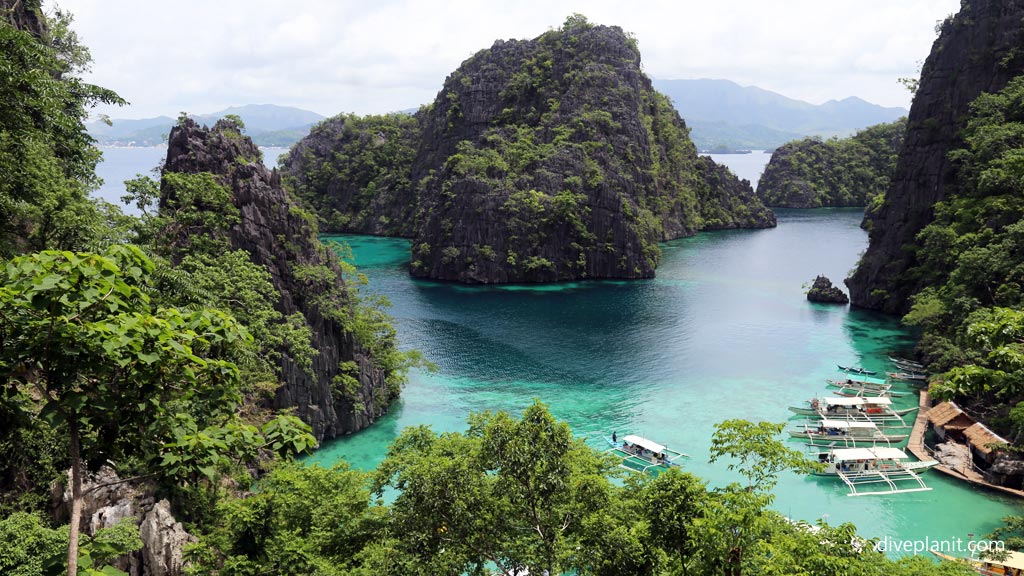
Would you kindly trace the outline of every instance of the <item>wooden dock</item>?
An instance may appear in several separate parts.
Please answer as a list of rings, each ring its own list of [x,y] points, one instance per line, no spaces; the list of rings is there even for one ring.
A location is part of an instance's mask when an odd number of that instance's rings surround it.
[[[926,389],[922,389],[920,395],[918,413],[914,423],[907,447],[910,452],[917,458],[922,461],[935,459],[923,441],[928,427],[927,413],[933,405]],[[932,468],[939,472],[980,487],[997,491],[1020,498],[1024,498],[1024,491],[988,483],[981,474],[972,468],[955,469],[944,464],[940,464]]]

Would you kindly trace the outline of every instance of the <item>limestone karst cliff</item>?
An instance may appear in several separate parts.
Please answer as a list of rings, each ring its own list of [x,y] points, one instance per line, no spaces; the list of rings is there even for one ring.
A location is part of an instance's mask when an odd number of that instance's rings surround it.
[[[965,124],[971,102],[981,93],[999,91],[1014,77],[1024,73],[1024,28],[1021,24],[1024,13],[1024,0],[972,0],[962,3],[961,12],[941,24],[941,32],[922,68],[920,82],[909,115],[905,139],[885,201],[875,214],[869,247],[852,277],[846,280],[853,305],[895,313],[906,313],[910,307],[910,297],[923,288],[922,279],[909,272],[918,263],[916,236],[934,217],[933,204],[948,197],[957,180],[956,167],[949,159],[949,152],[964,145],[960,133]]]
[[[399,235],[413,238],[410,271],[414,276],[472,283],[541,282],[591,278],[652,278],[660,256],[658,242],[690,235],[705,229],[774,226],[774,216],[754,195],[750,185],[708,159],[698,157],[685,124],[666,97],[656,92],[640,67],[640,54],[634,40],[617,27],[596,26],[572,17],[564,26],[531,40],[500,41],[471,57],[447,78],[435,101],[414,115],[415,124],[397,117],[359,120],[344,115],[327,121],[291,151],[284,164],[286,179],[318,212],[330,231]]]
[[[313,356],[311,369],[304,370],[286,354],[282,355],[280,370],[281,386],[277,389],[275,403],[278,408],[295,407],[297,415],[312,426],[317,439],[330,438],[363,429],[383,413],[397,394],[397,387],[388,381],[390,376],[345,325],[349,302],[336,256],[318,240],[317,224],[304,214],[281,186],[277,172],[268,170],[261,162],[259,149],[229,120],[221,120],[212,128],[200,126],[190,119],[185,119],[170,132],[165,172],[189,174],[209,173],[230,192],[230,202],[239,212],[239,219],[226,233],[230,248],[245,250],[253,263],[266,268],[280,297],[274,306],[286,317],[300,311],[312,335]],[[202,234],[217,234],[202,219],[176,222],[176,242],[186,245]],[[356,389],[343,393],[335,384],[344,363],[355,363]],[[165,176],[160,200],[161,211],[167,215],[170,206],[181,207]],[[314,276],[303,270],[324,270],[330,273]],[[198,206],[214,212],[218,206]]]

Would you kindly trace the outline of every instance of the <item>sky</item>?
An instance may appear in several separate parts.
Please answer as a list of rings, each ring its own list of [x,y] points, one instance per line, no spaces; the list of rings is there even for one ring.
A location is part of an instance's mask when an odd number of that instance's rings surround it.
[[[936,23],[959,9],[959,0],[652,0],[637,2],[625,0],[292,0],[288,2],[257,0],[61,0],[58,5],[75,16],[75,29],[95,60],[85,80],[114,90],[131,103],[127,108],[95,110],[115,118],[141,118],[186,112],[201,114],[243,104],[274,104],[304,108],[330,117],[339,113],[375,114],[414,108],[433,101],[446,76],[477,51],[491,46],[496,39],[532,38],[561,25],[569,14],[582,13],[593,23],[619,26],[637,37],[646,74],[657,79],[722,78],[815,103],[855,96],[880,105],[909,107],[910,94],[897,79],[916,76],[934,41]],[[43,8],[52,9],[56,4],[45,0]]]

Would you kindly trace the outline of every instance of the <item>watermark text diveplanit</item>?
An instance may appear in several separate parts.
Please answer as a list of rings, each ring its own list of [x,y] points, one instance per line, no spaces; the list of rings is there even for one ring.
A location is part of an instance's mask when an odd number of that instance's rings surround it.
[[[1005,542],[998,540],[977,540],[954,537],[943,539],[933,539],[929,538],[904,540],[891,538],[887,536],[878,541],[874,547],[876,551],[903,554],[918,554],[928,552],[937,552],[955,555],[972,555],[988,552],[1005,552]]]

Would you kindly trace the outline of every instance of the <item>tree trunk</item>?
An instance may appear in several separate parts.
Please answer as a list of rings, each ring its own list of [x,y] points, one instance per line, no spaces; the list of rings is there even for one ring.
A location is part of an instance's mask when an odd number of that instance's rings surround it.
[[[69,419],[70,429],[71,481],[72,489],[72,498],[68,558],[68,576],[77,576],[78,566],[79,531],[82,505],[81,482],[81,467],[79,430],[77,421],[73,417]]]

